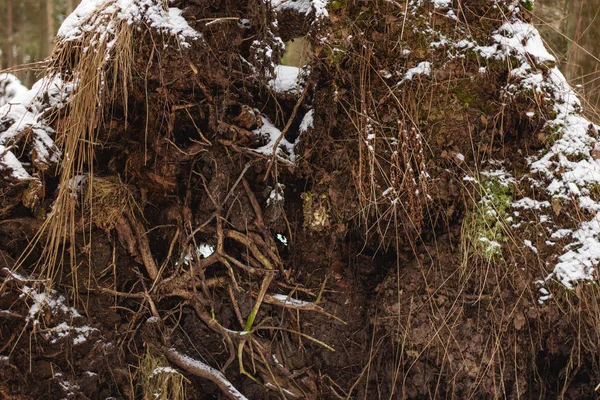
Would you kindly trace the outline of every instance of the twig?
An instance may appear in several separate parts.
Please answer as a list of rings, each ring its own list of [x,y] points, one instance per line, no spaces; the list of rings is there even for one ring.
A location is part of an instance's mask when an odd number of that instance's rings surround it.
[[[143,263],[149,276],[153,281],[157,278],[158,274],[158,269],[154,260],[152,254],[147,236],[145,231],[140,222],[136,220],[132,212],[128,212],[127,216],[131,225],[132,225],[137,237],[139,247],[139,251],[143,261]]]
[[[221,210],[219,205],[213,200],[213,204],[217,207],[217,211],[212,214],[204,223],[192,231],[188,236],[186,240],[186,244],[190,241],[192,237],[208,224],[214,218],[220,214]],[[252,165],[253,161],[249,161],[244,167],[244,168],[240,174],[232,187],[229,191],[222,203],[224,205],[232,194],[237,186],[243,178],[249,167]],[[206,192],[210,195],[209,191]]]
[[[228,398],[235,400],[249,400],[232,385],[222,372],[198,360],[193,359],[187,355],[183,354],[172,348],[164,348],[163,352],[168,361],[192,374],[202,378],[210,380],[217,385]]]
[[[281,141],[291,126],[295,117],[300,106],[303,102],[305,98],[308,91],[310,85],[307,84],[301,96],[298,100],[283,130],[282,130],[273,147],[273,151],[272,156],[263,180],[266,181],[268,177],[272,167],[276,160],[278,147]]]
[[[282,307],[297,310],[310,311],[314,311],[323,314],[340,322],[346,325],[348,324],[345,321],[338,317],[325,311],[322,307],[313,302],[309,302],[295,299],[289,296],[281,295],[275,295],[265,294],[263,300],[267,304],[277,305]]]

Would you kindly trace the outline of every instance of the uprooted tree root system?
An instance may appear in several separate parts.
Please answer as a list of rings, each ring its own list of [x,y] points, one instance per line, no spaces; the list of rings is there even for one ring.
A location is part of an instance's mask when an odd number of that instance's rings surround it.
[[[78,78],[65,104],[45,112],[55,132],[56,162],[39,163],[30,155],[36,178],[22,183],[5,178],[0,189],[0,322],[0,398],[87,398],[196,399],[231,398],[272,399],[503,398],[593,398],[598,378],[600,307],[595,283],[569,291],[555,285],[552,300],[540,306],[534,280],[547,270],[542,257],[551,257],[551,248],[534,255],[515,245],[519,232],[489,217],[479,200],[485,196],[501,216],[515,190],[492,177],[473,182],[464,180],[500,158],[517,178],[524,168],[523,158],[545,147],[548,138],[539,133],[550,108],[532,92],[506,100],[499,91],[507,83],[510,60],[487,61],[472,53],[452,59],[431,45],[433,31],[456,37],[457,26],[482,42],[508,18],[504,4],[479,0],[459,2],[457,19],[449,18],[428,3],[333,1],[326,20],[288,8],[276,14],[262,0],[236,1],[177,0],[171,3],[200,35],[186,44],[149,26],[103,21],[107,14],[92,14],[96,24],[111,24],[110,38],[85,31],[74,41],[59,40],[46,73],[65,82]],[[268,82],[284,49],[279,36],[286,40],[303,36],[311,43],[312,58],[301,83],[287,92]],[[417,67],[424,59],[446,68],[399,80],[390,79],[395,70]],[[27,130],[15,140],[24,155],[33,145]],[[503,246],[500,250],[482,244],[480,230]],[[536,117],[523,116],[535,107]]]

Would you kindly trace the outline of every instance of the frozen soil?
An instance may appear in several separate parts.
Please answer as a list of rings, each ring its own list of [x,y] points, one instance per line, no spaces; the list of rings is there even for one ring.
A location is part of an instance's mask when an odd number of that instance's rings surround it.
[[[119,70],[107,65],[90,147],[92,161],[74,173],[72,230],[60,238],[63,263],[45,257],[53,233],[43,226],[62,189],[60,160],[37,163],[26,128],[7,143],[30,175],[26,180],[5,173],[0,184],[0,398],[41,399],[176,398],[174,376],[190,399],[219,399],[234,396],[215,381],[172,359],[172,350],[221,371],[229,382],[249,399],[504,398],[594,398],[598,377],[600,310],[595,280],[570,288],[547,278],[569,240],[546,229],[545,220],[575,230],[591,214],[566,198],[554,203],[530,173],[529,158],[549,149],[558,138],[545,124],[556,116],[551,103],[535,90],[509,91],[519,81],[510,72],[520,60],[515,52],[501,59],[482,56],[494,42],[506,20],[525,21],[530,15],[515,2],[465,1],[459,7],[448,2],[331,1],[297,1],[295,6],[274,4],[274,11],[261,1],[175,0],[169,14],[188,21],[167,29],[134,19],[131,77],[126,91],[116,83]],[[281,90],[272,76],[283,51],[282,41],[305,35],[311,43],[314,56],[296,89]],[[74,108],[71,103],[43,122],[57,144]],[[76,75],[80,54],[76,45],[54,72],[66,81]],[[549,202],[542,209],[513,207],[513,201],[525,197]],[[547,78],[553,66],[545,60],[531,67]],[[16,123],[0,115],[1,133]],[[540,302],[540,279],[551,300]],[[150,358],[161,367],[147,371],[143,366]],[[273,158],[272,149],[281,134],[280,151]]]

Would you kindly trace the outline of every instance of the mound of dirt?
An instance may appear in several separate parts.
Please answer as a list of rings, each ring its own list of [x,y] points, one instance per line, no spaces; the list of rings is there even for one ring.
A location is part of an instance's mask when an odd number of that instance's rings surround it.
[[[456,4],[449,1],[209,1],[85,0],[62,25],[44,79],[0,109],[0,320],[0,395],[7,398],[308,399],[349,398],[593,398],[597,382],[600,309],[595,267],[600,258],[597,126],[582,117],[580,105],[532,25],[526,5],[516,1],[471,0]],[[287,41],[302,36],[311,62],[300,68],[280,64]]]

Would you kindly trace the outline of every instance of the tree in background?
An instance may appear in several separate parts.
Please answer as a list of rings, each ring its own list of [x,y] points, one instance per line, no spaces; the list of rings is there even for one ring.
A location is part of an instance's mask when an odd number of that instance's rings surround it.
[[[1,0],[0,5],[0,69],[10,69],[19,65],[35,63],[44,59],[49,55],[53,45],[53,40],[57,28],[70,12],[71,13],[80,0]],[[25,68],[14,72],[25,85],[30,86],[36,81],[35,66],[31,68]]]

